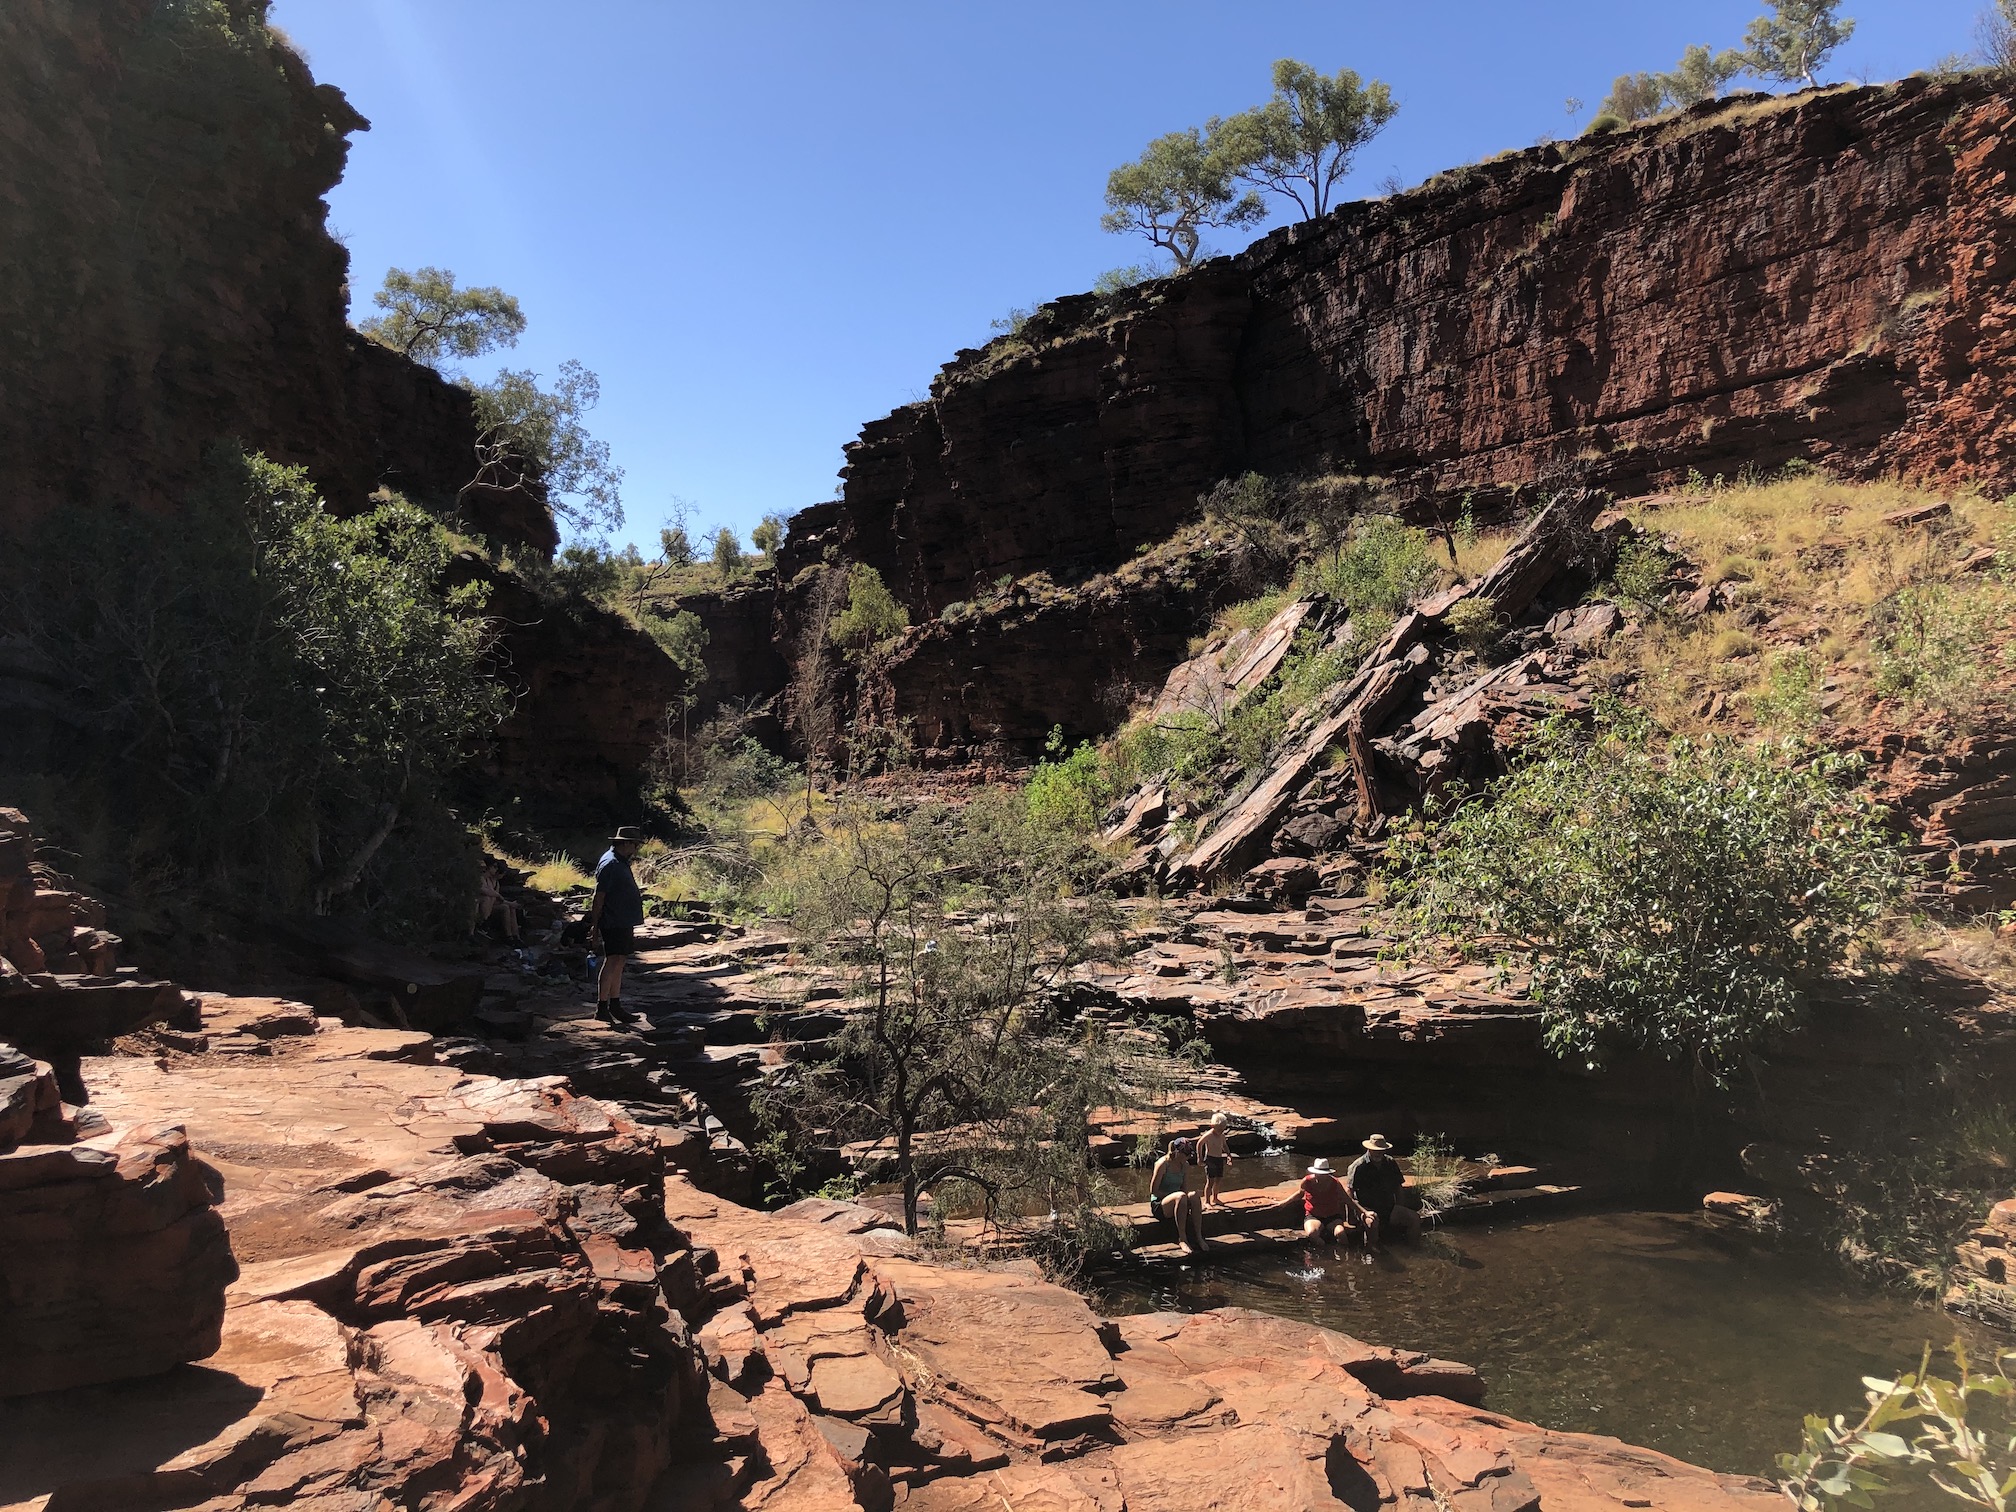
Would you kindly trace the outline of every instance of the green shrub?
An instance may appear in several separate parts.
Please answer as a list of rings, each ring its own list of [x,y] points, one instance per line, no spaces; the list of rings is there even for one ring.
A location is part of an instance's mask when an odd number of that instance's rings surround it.
[[[1108,777],[1098,749],[1085,741],[1065,755],[1062,727],[1052,729],[1048,744],[1049,757],[1035,768],[1025,785],[1025,802],[1031,818],[1077,834],[1089,833],[1096,828],[1106,803],[1110,801]]]
[[[1548,1044],[1556,1054],[1595,1064],[1616,1044],[1639,1046],[1725,1081],[1754,1046],[1794,1022],[1811,984],[1843,963],[1904,890],[1905,861],[1876,804],[1844,786],[1860,765],[1845,757],[1799,758],[1789,751],[1717,741],[1658,746],[1642,731],[1605,730],[1592,739],[1560,722],[1542,730],[1526,760],[1479,801],[1463,803],[1425,833],[1401,838],[1392,846],[1390,880],[1417,932],[1459,939],[1496,938],[1511,942],[1529,959]]]
[[[850,656],[861,657],[881,648],[900,636],[910,623],[908,613],[889,590],[876,568],[857,563],[850,567],[847,581],[849,597],[844,608],[834,616],[828,628],[828,639],[834,645],[844,648]]]
[[[1675,563],[1674,557],[1657,541],[1642,535],[1635,535],[1619,549],[1609,583],[1610,596],[1620,602],[1648,608],[1663,602]]]
[[[1491,599],[1473,596],[1462,598],[1452,606],[1443,621],[1445,628],[1469,651],[1481,653],[1498,640],[1505,627]]]
[[[329,514],[302,471],[231,451],[213,455],[206,481],[176,517],[103,508],[52,515],[21,556],[23,569],[0,593],[0,622],[49,661],[90,723],[55,764],[52,828],[107,837],[86,860],[102,885],[168,903],[368,914],[386,928],[435,933],[465,926],[477,865],[472,839],[447,808],[446,782],[503,717],[509,700],[482,668],[490,633],[480,586],[444,587],[454,546],[434,519],[400,500],[345,520]]]
[[[1767,675],[1766,686],[1750,698],[1752,714],[1763,724],[1789,734],[1807,735],[1817,726],[1821,717],[1822,670],[1811,653],[1793,649],[1775,657]]]
[[[1432,555],[1431,539],[1426,532],[1391,516],[1376,516],[1356,521],[1339,543],[1304,574],[1305,585],[1343,605],[1358,626],[1361,645],[1377,638],[1395,619],[1441,580],[1442,570]]]
[[[1987,688],[1979,652],[1992,641],[1992,631],[2007,627],[2010,617],[2009,597],[1997,587],[1983,586],[1964,591],[1936,582],[1909,586],[1878,605],[1873,617],[1877,692],[1912,707],[1964,713],[1977,705]]]

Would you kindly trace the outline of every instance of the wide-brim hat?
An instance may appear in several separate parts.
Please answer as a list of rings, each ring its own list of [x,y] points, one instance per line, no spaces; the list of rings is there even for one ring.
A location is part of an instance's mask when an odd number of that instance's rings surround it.
[[[633,826],[619,826],[608,838],[610,843],[628,842],[633,843],[642,843],[646,838],[641,828]]]
[[[1310,1168],[1310,1174],[1334,1175],[1334,1170],[1327,1158],[1320,1158],[1313,1162]]]
[[[1363,1149],[1372,1152],[1390,1152],[1393,1147],[1390,1141],[1382,1134],[1374,1134],[1363,1141]]]

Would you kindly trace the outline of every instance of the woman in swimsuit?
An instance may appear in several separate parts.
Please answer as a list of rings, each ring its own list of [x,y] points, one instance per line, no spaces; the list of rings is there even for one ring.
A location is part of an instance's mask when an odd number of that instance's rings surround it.
[[[1205,1206],[1226,1206],[1220,1191],[1220,1185],[1229,1161],[1232,1157],[1227,1138],[1228,1115],[1223,1110],[1213,1113],[1210,1126],[1198,1142],[1198,1152],[1203,1160],[1205,1180],[1202,1199]]]
[[[1205,1242],[1202,1227],[1202,1205],[1200,1199],[1187,1189],[1187,1176],[1191,1153],[1189,1141],[1180,1139],[1172,1142],[1151,1172],[1150,1203],[1155,1213],[1173,1225],[1179,1240],[1193,1253],[1203,1253]]]

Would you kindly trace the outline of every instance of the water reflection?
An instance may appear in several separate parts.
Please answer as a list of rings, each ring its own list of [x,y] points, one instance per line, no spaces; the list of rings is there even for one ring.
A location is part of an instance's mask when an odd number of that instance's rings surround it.
[[[1611,1434],[1726,1471],[1770,1474],[1775,1454],[1797,1447],[1804,1413],[1858,1408],[1861,1376],[1912,1366],[1926,1341],[1943,1346],[1955,1336],[1956,1321],[1902,1297],[1860,1288],[1817,1257],[1776,1253],[1712,1229],[1694,1215],[1623,1213],[1573,1216],[1546,1223],[1432,1230],[1418,1243],[1373,1254],[1318,1245],[1160,1275],[1137,1274],[1108,1281],[1102,1299],[1110,1311],[1199,1310],[1232,1304],[1312,1321],[1373,1341],[1473,1363],[1484,1372],[1492,1408],[1555,1427]]]

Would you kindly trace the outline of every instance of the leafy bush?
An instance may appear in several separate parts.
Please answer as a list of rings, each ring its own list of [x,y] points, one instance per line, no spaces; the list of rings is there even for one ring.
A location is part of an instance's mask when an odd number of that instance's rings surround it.
[[[1984,691],[1979,654],[1995,628],[2006,628],[2011,612],[2005,595],[1987,588],[1963,593],[1944,583],[1930,582],[1907,586],[1878,605],[1872,615],[1876,661],[1876,692],[1912,707],[1964,712],[1975,706]]]
[[[1395,619],[1441,580],[1442,570],[1433,557],[1428,533],[1387,515],[1358,520],[1329,554],[1315,563],[1305,578],[1307,585],[1343,605],[1358,625],[1361,645],[1377,638]]]
[[[1876,1497],[1937,1490],[1954,1504],[2006,1512],[2016,1495],[2016,1349],[2000,1351],[1990,1370],[1975,1372],[1964,1345],[1954,1342],[1951,1372],[1934,1372],[1929,1346],[1917,1370],[1889,1379],[1864,1377],[1867,1410],[1860,1419],[1807,1417],[1802,1451],[1779,1457],[1783,1491],[1798,1512],[1832,1512],[1845,1507],[1869,1508]]]
[[[178,517],[102,509],[57,514],[38,532],[0,603],[6,625],[50,662],[90,723],[63,757],[54,796],[59,826],[112,836],[90,864],[107,885],[285,910],[361,909],[391,927],[443,931],[463,926],[474,887],[475,849],[446,806],[444,783],[503,716],[508,702],[481,666],[489,635],[480,586],[444,587],[453,544],[431,517],[397,500],[348,520],[329,514],[302,471],[231,451],[213,456],[208,480]]]
[[[1471,596],[1462,599],[1452,606],[1443,621],[1445,627],[1466,649],[1479,654],[1496,642],[1505,629],[1504,622],[1497,613],[1495,605],[1490,599]]]
[[[1430,830],[1394,842],[1390,882],[1421,934],[1503,941],[1529,958],[1550,1049],[1594,1065],[1616,1044],[1643,1047],[1724,1082],[1753,1047],[1794,1022],[1811,983],[1842,965],[1904,889],[1904,856],[1874,803],[1845,785],[1860,770],[1854,759],[1716,741],[1657,746],[1644,731],[1605,730],[1592,739],[1560,722],[1543,729],[1526,760],[1478,801],[1464,802]]]
[[[1782,652],[1772,660],[1764,688],[1750,698],[1751,713],[1764,725],[1794,735],[1804,735],[1811,732],[1821,718],[1820,701],[1823,677],[1816,659],[1804,650]]]
[[[1085,741],[1065,755],[1062,727],[1053,728],[1047,746],[1048,757],[1035,768],[1025,785],[1025,804],[1032,819],[1074,833],[1087,833],[1096,828],[1102,811],[1111,798],[1112,783],[1098,748]]]
[[[849,568],[846,605],[832,619],[828,628],[828,638],[831,644],[845,648],[850,655],[859,657],[881,648],[900,636],[910,623],[908,613],[887,587],[878,571],[872,567],[857,563]]]
[[[1657,605],[1664,600],[1675,563],[1672,555],[1658,541],[1636,534],[1618,550],[1611,576],[1609,595],[1622,602],[1648,608]]]

